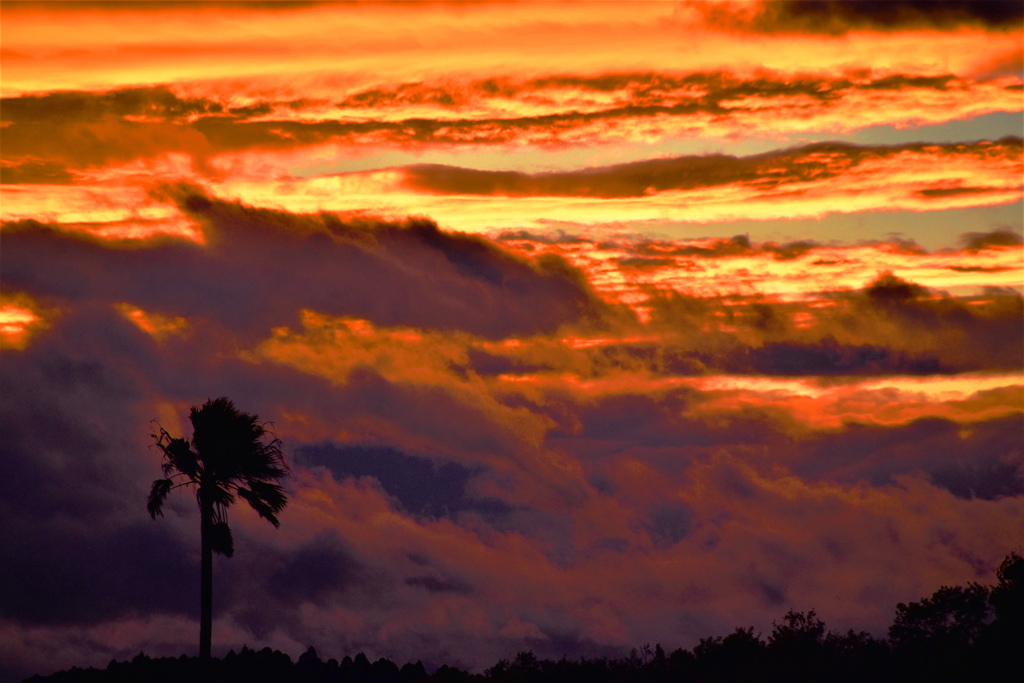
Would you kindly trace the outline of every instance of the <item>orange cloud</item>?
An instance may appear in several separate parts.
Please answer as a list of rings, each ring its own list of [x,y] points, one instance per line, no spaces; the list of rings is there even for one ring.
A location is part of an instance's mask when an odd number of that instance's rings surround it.
[[[127,303],[119,303],[114,306],[119,312],[156,340],[161,341],[172,335],[179,335],[187,332],[188,322],[181,316],[166,316],[156,313],[146,311]]]
[[[46,310],[28,294],[5,291],[0,297],[0,349],[23,350],[28,346],[31,336],[48,327],[56,312],[51,310]]]
[[[946,122],[990,113],[1020,111],[1019,78],[1005,77],[980,83],[948,74],[936,76],[897,74],[882,78],[858,75],[841,78],[809,74],[762,74],[746,77],[729,73],[610,73],[602,76],[555,75],[529,80],[490,80],[432,86],[408,84],[350,94],[334,108],[321,101],[268,99],[241,105],[236,96],[193,97],[164,86],[97,92],[57,92],[4,99],[6,182],[68,182],[67,165],[80,170],[101,165],[117,165],[174,154],[190,156],[198,171],[207,174],[257,163],[240,157],[274,151],[263,163],[277,163],[276,174],[288,174],[297,159],[281,151],[315,148],[302,153],[307,164],[326,153],[324,145],[348,148],[348,154],[365,154],[366,149],[451,150],[469,146],[497,149],[550,148],[629,142],[655,145],[683,135],[691,139],[727,139],[756,136],[785,140],[792,135],[819,132],[841,133],[881,124],[905,127]]]
[[[693,418],[706,419],[717,414],[725,416],[751,408],[785,414],[787,421],[814,430],[839,429],[850,423],[886,425],[901,425],[925,418],[942,418],[966,424],[1019,414],[1024,392],[1024,377],[1017,375],[997,376],[961,376],[957,378],[913,378],[901,377],[823,387],[797,382],[784,383],[776,379],[739,377],[710,377],[693,384],[709,392],[708,400],[693,409]]]
[[[525,254],[556,253],[585,271],[596,290],[611,301],[623,302],[634,308],[643,319],[649,319],[651,292],[669,290],[697,297],[732,296],[764,296],[775,302],[816,301],[815,306],[832,306],[835,302],[818,298],[822,292],[857,289],[881,272],[890,271],[927,287],[967,294],[987,286],[1018,287],[1024,278],[1020,236],[1013,232],[993,232],[991,245],[979,234],[975,239],[981,247],[928,253],[912,244],[889,242],[839,246],[807,242],[753,244],[745,236],[723,239],[660,241],[622,237],[547,239],[537,235],[509,232],[499,237],[502,244]]]
[[[655,395],[666,390],[691,389],[703,394],[685,413],[695,419],[712,419],[716,415],[736,415],[750,408],[786,416],[782,422],[816,430],[838,428],[850,421],[879,424],[905,424],[926,417],[951,419],[965,424],[1019,413],[1022,379],[1018,374],[966,374],[950,376],[910,377],[897,373],[880,379],[848,378],[826,382],[816,375],[809,356],[800,361],[810,374],[801,379],[751,375],[728,375],[709,367],[701,377],[675,376],[660,364],[688,342],[668,333],[630,338],[536,338],[490,342],[477,337],[399,328],[381,329],[364,320],[336,319],[305,311],[302,334],[280,328],[249,357],[254,362],[272,361],[343,384],[362,368],[372,367],[390,382],[439,388],[494,416],[498,423],[520,434],[532,433],[531,441],[538,444],[551,425],[502,406],[517,394],[542,403],[547,392],[570,391],[582,401],[618,394],[645,393]],[[707,362],[714,352],[706,344],[726,341],[707,335],[690,340],[694,348],[704,347],[701,357]],[[365,424],[362,438],[381,438],[380,425]],[[389,432],[387,437],[405,442],[408,437]],[[495,371],[503,363],[508,365],[505,373]],[[852,366],[848,371],[856,375],[862,371]],[[940,337],[931,348],[943,347]],[[872,351],[880,359],[881,346]],[[728,341],[735,346],[740,337]]]
[[[720,21],[735,5],[715,5],[712,18],[703,6],[618,3],[548,7],[537,3],[476,5],[455,10],[444,6],[416,7],[414,22],[404,7],[375,4],[352,7],[321,5],[254,9],[227,5],[208,6],[38,7],[30,5],[5,7],[4,91],[14,93],[159,82],[206,81],[208,89],[266,89],[302,91],[301,97],[318,97],[342,85],[369,85],[367,75],[386,84],[418,82],[440,73],[523,76],[546,72],[554,62],[569,72],[600,74],[613,68],[635,70],[714,70],[727,66],[751,71],[762,68],[798,72],[811,63],[825,72],[865,66],[886,74],[909,68],[934,74],[940,67],[965,76],[988,65],[994,55],[1019,52],[1019,22],[987,28],[983,22],[926,26],[867,22],[842,36],[821,32],[749,33],[737,42],[735,21]],[[209,26],[209,32],[196,33],[195,25]],[[689,49],[678,50],[683,35]]]
[[[139,241],[157,238],[179,238],[202,244],[205,238],[201,230],[155,189],[153,180],[128,179],[96,183],[85,182],[74,185],[30,185],[4,186],[0,193],[3,199],[0,217],[4,222],[3,231],[26,229],[45,224],[52,229],[81,234],[108,241]]]

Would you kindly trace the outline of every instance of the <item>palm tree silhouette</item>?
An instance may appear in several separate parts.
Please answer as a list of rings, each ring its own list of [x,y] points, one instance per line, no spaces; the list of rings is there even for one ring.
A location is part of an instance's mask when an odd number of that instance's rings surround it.
[[[162,468],[165,478],[154,480],[146,506],[152,518],[162,514],[163,503],[171,490],[186,486],[195,488],[201,515],[201,591],[200,658],[210,658],[212,630],[212,553],[217,552],[231,558],[233,551],[233,541],[227,522],[227,508],[240,496],[262,517],[279,527],[278,515],[288,502],[283,489],[277,482],[287,475],[279,439],[263,440],[268,431],[255,414],[240,412],[228,398],[209,399],[200,407],[191,407],[190,420],[194,429],[191,444],[186,438],[174,438],[162,427],[152,436],[163,454]]]

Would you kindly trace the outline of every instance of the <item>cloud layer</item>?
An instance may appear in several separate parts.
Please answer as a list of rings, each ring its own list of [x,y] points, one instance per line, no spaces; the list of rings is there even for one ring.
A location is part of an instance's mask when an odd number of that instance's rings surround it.
[[[277,533],[244,510],[233,511],[237,557],[217,565],[216,648],[259,642],[293,651],[310,643],[323,650],[484,667],[513,649],[531,648],[553,656],[609,653],[647,640],[681,643],[746,622],[763,629],[786,608],[815,608],[832,622],[880,631],[893,604],[965,577],[982,580],[1020,532],[1024,481],[1020,445],[1019,294],[1003,289],[972,300],[952,298],[890,274],[795,304],[765,297],[724,298],[648,289],[647,322],[591,285],[594,275],[551,253],[530,255],[521,236],[503,243],[443,232],[423,220],[402,223],[267,211],[209,197],[185,186],[175,200],[201,227],[204,241],[108,242],[25,222],[4,229],[4,286],[49,322],[21,351],[5,351],[3,443],[12,476],[4,497],[4,580],[23,587],[2,602],[4,630],[28,629],[4,653],[25,668],[42,667],[38,640],[50,642],[53,669],[138,651],[175,652],[191,627],[197,524],[191,499],[175,499],[160,525],[147,520],[142,502],[159,458],[147,445],[147,423],[154,418],[176,433],[194,397],[225,393],[272,422],[291,455],[293,500]],[[634,243],[635,254],[663,254],[638,268],[663,268],[665,259],[686,257],[698,265],[755,256],[780,264],[818,248],[733,242]],[[968,234],[961,255],[1020,253],[1019,239]],[[77,628],[95,633],[89,657],[73,644]],[[532,241],[535,251],[561,244]]]

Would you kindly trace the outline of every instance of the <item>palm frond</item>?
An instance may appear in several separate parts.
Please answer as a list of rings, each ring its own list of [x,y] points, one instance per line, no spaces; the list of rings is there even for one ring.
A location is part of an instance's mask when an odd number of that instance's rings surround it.
[[[247,479],[264,480],[278,480],[283,478],[287,475],[288,469],[284,461],[280,440],[275,438],[267,443],[258,443],[251,456],[251,463],[247,470],[246,475]]]
[[[276,527],[281,525],[276,515],[283,510],[287,503],[287,498],[281,485],[257,481],[249,481],[250,489],[239,487],[238,494],[262,517],[266,519]]]
[[[211,544],[212,550],[229,558],[233,556],[233,538],[227,522],[216,522],[211,527]]]
[[[191,448],[188,440],[183,438],[174,438],[165,430],[161,427],[159,435],[153,435],[156,444],[161,450],[164,456],[162,464],[162,469],[165,475],[169,475],[175,472],[181,473],[194,481],[198,479],[201,473],[197,455]]]
[[[282,511],[287,504],[288,499],[281,485],[274,483],[258,481],[250,481],[249,486],[253,493],[260,497],[275,513]]]
[[[211,499],[215,506],[226,508],[235,502],[235,497],[229,487],[231,482],[217,482],[211,487],[210,491]]]
[[[157,515],[162,516],[162,506],[167,496],[171,489],[173,482],[169,477],[164,479],[158,479],[153,482],[147,501],[147,510],[154,520]]]
[[[188,441],[182,437],[171,441],[165,451],[168,461],[165,465],[165,470],[168,466],[174,471],[178,471],[193,480],[198,479],[201,473],[201,469],[197,458],[197,454],[193,452]]]

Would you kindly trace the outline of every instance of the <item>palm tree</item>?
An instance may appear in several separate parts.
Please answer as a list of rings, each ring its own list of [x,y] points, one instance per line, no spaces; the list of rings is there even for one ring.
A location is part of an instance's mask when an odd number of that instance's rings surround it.
[[[152,436],[163,454],[162,468],[165,478],[154,480],[146,506],[152,518],[162,514],[163,503],[171,490],[187,486],[195,489],[201,517],[201,597],[200,658],[210,658],[212,629],[212,553],[217,552],[231,558],[233,551],[233,541],[227,522],[227,508],[240,496],[262,517],[279,527],[278,515],[287,504],[287,497],[278,482],[287,474],[279,439],[263,440],[269,433],[256,415],[240,412],[228,398],[209,399],[200,407],[191,407],[190,420],[194,429],[191,444],[186,438],[174,438],[162,427]]]

